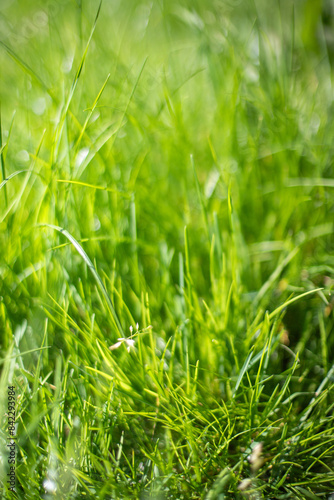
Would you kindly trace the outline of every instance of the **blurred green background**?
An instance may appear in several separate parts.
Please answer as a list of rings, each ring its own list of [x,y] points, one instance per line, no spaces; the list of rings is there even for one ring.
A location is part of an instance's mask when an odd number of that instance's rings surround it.
[[[238,437],[254,428],[253,441],[264,426],[273,426],[273,412],[249,409],[247,398],[269,404],[277,382],[293,372],[296,352],[301,358],[298,375],[290,379],[291,400],[277,410],[283,421],[291,410],[291,425],[285,422],[283,441],[298,433],[298,421],[318,387],[329,380],[334,350],[331,294],[334,281],[333,230],[333,153],[334,115],[332,82],[334,6],[332,1],[106,1],[27,2],[2,0],[0,7],[0,88],[2,152],[0,202],[0,350],[7,361],[2,380],[14,373],[22,395],[20,484],[28,481],[25,499],[42,493],[29,477],[41,482],[53,459],[59,468],[81,452],[81,464],[72,468],[90,477],[102,499],[104,494],[98,476],[105,474],[117,499],[146,488],[140,467],[131,466],[132,457],[145,462],[152,479],[163,462],[167,464],[161,477],[175,476],[174,492],[188,481],[183,498],[204,498],[218,472],[242,462],[249,445],[248,436]],[[320,475],[334,464],[332,456],[302,435],[319,455],[315,466],[311,454],[286,456],[272,429],[263,438],[267,447],[268,469],[263,484],[267,495],[282,489],[289,459],[303,464],[302,474],[316,466]],[[181,472],[176,451],[187,447],[182,440],[189,425],[176,423],[178,402],[169,400],[168,391],[182,393],[185,384],[184,406],[197,404],[197,391],[204,402],[203,417],[209,420],[207,432],[192,441]],[[77,240],[95,266],[114,305],[123,331],[117,328],[86,261],[66,238],[47,224],[65,229]],[[217,409],[218,415],[232,422],[241,414],[230,449],[220,455],[211,409],[222,400],[229,410]],[[157,433],[165,448],[155,463],[158,444],[148,438],[152,417],[146,408],[159,412],[159,398],[168,398],[161,423],[175,418],[175,440],[157,425]],[[266,390],[259,397],[257,363],[249,364],[249,386],[238,378],[253,348],[258,361],[268,347]],[[145,332],[135,354],[107,349],[137,324]],[[274,326],[266,316],[294,296],[322,287],[321,291],[292,304]],[[321,434],[322,429],[313,427],[320,418],[327,433],[332,418],[326,397],[321,399],[319,413],[306,432]],[[133,476],[123,496],[117,497],[116,471]],[[73,471],[76,482],[65,475],[62,492],[86,491]],[[120,435],[133,432],[124,445],[125,466],[119,466]],[[82,414],[86,427],[80,436],[74,417]],[[106,428],[113,430],[108,439],[96,422],[103,417]],[[271,482],[269,466],[272,455],[277,483]],[[43,353],[20,354],[43,346],[52,346]],[[201,456],[205,439],[215,452]],[[118,380],[114,397],[107,374]],[[236,495],[241,472],[228,493]],[[98,451],[86,435],[98,436]],[[242,392],[231,400],[231,384]],[[113,413],[112,424],[104,405],[107,400]],[[191,423],[194,436],[204,424]],[[295,477],[304,485],[296,465]]]

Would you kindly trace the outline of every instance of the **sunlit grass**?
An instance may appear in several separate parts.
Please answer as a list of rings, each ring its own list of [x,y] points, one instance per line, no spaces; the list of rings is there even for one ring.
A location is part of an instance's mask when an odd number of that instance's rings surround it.
[[[181,499],[278,498],[329,498],[334,488],[333,394],[333,186],[333,129],[331,49],[317,6],[302,1],[294,10],[287,2],[269,12],[267,4],[239,2],[112,2],[27,4],[19,1],[3,3],[0,59],[3,76],[0,83],[1,109],[0,249],[1,409],[1,478],[7,477],[6,386],[17,386],[17,494],[19,498]],[[2,478],[2,495],[9,497],[6,481]],[[309,9],[318,20],[318,29],[314,24]]]

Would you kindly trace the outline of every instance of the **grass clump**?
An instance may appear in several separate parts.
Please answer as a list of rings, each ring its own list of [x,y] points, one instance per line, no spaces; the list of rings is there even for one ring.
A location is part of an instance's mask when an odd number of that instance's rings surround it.
[[[16,490],[18,498],[180,499],[267,498],[330,498],[334,488],[333,385],[333,189],[332,49],[328,29],[333,21],[329,7],[318,2],[280,3],[268,7],[264,2],[121,2],[26,3],[16,0],[1,6],[1,83],[0,283],[1,415],[1,461],[2,495],[8,498],[6,386],[16,386]]]

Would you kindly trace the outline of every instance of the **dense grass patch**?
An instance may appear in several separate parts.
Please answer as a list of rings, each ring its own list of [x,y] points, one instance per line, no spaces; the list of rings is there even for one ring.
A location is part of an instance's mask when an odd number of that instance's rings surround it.
[[[2,496],[12,498],[6,483],[8,449],[7,386],[16,386],[17,433],[17,498],[180,499],[328,499],[334,490],[334,388],[333,289],[334,279],[333,232],[334,194],[333,165],[332,13],[326,2],[299,2],[177,1],[31,2],[5,0],[0,6],[1,122],[0,237],[1,462]]]

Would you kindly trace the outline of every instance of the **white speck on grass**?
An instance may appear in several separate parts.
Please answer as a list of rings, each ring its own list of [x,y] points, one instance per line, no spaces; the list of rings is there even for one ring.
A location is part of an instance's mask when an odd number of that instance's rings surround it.
[[[78,428],[80,427],[81,421],[79,417],[78,416],[75,416],[74,420],[73,418],[73,427]]]
[[[110,350],[114,350],[118,348],[124,343],[125,343],[127,347],[126,348],[128,352],[129,353],[132,347],[133,349],[135,342],[135,340],[126,338],[117,338],[118,342],[117,342],[113,345],[109,347]]]
[[[249,82],[255,83],[259,81],[259,73],[256,68],[252,65],[248,64],[249,65],[246,65],[244,70],[245,74],[248,79]]]
[[[43,481],[43,488],[47,491],[45,492],[51,493],[55,493],[57,489],[57,485],[56,485],[55,481],[54,481],[50,479],[47,479]]]
[[[217,169],[213,169],[210,173],[206,182],[205,187],[205,196],[207,199],[211,197],[217,185],[218,181],[220,177],[220,174]]]
[[[96,214],[94,216],[94,231],[98,231],[101,227],[101,223],[100,220]]]
[[[89,148],[83,148],[78,152],[75,163],[76,168],[80,167],[86,158],[89,152]]]
[[[63,59],[61,67],[62,72],[65,74],[70,72],[72,68],[74,58],[73,54],[72,56],[67,56],[67,57]]]
[[[239,484],[238,489],[241,491],[245,491],[251,487],[252,486],[252,482],[251,479],[245,479]]]
[[[95,111],[90,118],[90,124],[94,122],[100,117],[100,113],[99,111]]]
[[[148,5],[139,5],[136,9],[134,17],[135,20],[136,18],[136,25],[135,27],[138,32],[137,38],[135,39],[140,40],[144,37],[146,29],[149,23],[150,16],[152,7],[152,2]]]
[[[22,150],[18,152],[16,156],[16,160],[21,163],[25,163],[29,162],[30,158],[29,154],[26,150]]]
[[[39,98],[32,102],[32,109],[35,114],[39,116],[43,115],[46,109],[46,102],[45,98],[41,97],[43,98]]]
[[[256,444],[255,442],[251,454],[248,458],[251,464],[251,465],[253,472],[255,472],[262,467],[263,463],[262,453],[263,447],[262,443],[258,442]]]

